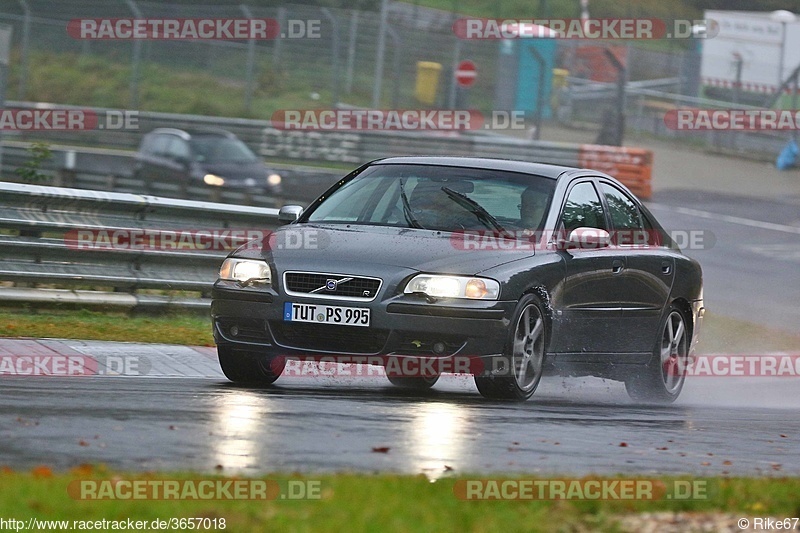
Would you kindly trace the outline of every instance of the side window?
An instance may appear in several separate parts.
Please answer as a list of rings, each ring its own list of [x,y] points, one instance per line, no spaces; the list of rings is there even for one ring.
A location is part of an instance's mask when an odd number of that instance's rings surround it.
[[[167,155],[167,150],[170,138],[166,135],[158,134],[153,136],[152,140],[148,144],[148,153],[152,155],[163,157]]]
[[[168,146],[168,157],[169,157],[177,161],[185,161],[189,159],[191,154],[189,146],[187,142],[180,138],[173,136],[172,137]]]
[[[632,200],[619,189],[609,184],[601,183],[601,189],[604,195],[614,229],[614,241],[618,244],[628,245],[649,244],[648,232],[644,226],[640,210]]]
[[[591,182],[583,182],[574,186],[569,193],[562,215],[562,223],[567,234],[575,229],[579,227],[588,227],[602,229],[607,229],[605,221],[604,213],[600,199],[594,187]]]
[[[601,186],[609,211],[609,213],[615,230],[624,230],[643,229],[640,215],[638,207],[623,193],[617,188],[603,182]]]
[[[138,151],[144,154],[148,154],[148,155],[152,154],[152,147],[154,139],[157,136],[150,134],[143,136]]]

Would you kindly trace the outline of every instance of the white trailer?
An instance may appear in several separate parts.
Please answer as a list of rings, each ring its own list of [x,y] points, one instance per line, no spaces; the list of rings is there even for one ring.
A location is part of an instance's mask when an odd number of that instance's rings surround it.
[[[741,60],[741,91],[774,94],[780,85],[800,63],[800,15],[793,21],[779,22],[792,17],[790,13],[783,12],[783,17],[769,12],[754,12],[706,10],[705,20],[713,19],[718,25],[718,35],[702,40],[701,84],[705,87],[718,87],[733,88],[736,80],[737,61]]]

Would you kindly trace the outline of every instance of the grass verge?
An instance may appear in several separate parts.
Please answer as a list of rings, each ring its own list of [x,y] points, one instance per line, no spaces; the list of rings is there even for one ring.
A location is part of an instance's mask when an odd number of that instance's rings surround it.
[[[25,313],[0,311],[0,337],[38,337],[161,343],[189,345],[212,345],[213,341],[210,317],[199,314],[179,313],[156,316],[129,316],[125,314],[83,310],[73,311]]]
[[[129,316],[125,314],[80,310],[74,311],[23,313],[0,310],[0,337],[39,337],[161,343],[191,345],[213,345],[210,318],[201,314],[178,313],[156,316]],[[710,313],[705,317],[699,349],[699,353],[717,353],[756,354],[775,351],[800,351],[800,336],[745,321]]]
[[[796,495],[800,492],[800,478],[709,478],[704,480],[709,489],[706,499],[610,500],[566,500],[466,501],[457,497],[459,483],[478,478],[445,478],[433,483],[423,476],[336,474],[304,476],[273,475],[262,478],[269,487],[270,500],[109,500],[101,501],[80,499],[79,481],[140,480],[227,480],[231,478],[183,473],[134,474],[116,473],[103,468],[84,465],[65,473],[53,473],[48,467],[38,467],[29,472],[15,472],[5,467],[0,473],[0,516],[25,520],[32,518],[54,520],[147,520],[181,518],[225,519],[226,531],[256,531],[266,526],[275,531],[490,531],[616,530],[619,517],[646,512],[675,511],[694,513],[735,513],[742,516],[798,516],[800,508]],[[300,494],[299,487],[318,491],[319,499],[291,499],[288,494]],[[671,486],[678,477],[656,480]],[[509,479],[541,480],[544,478],[514,477]],[[619,480],[624,478],[590,478]]]

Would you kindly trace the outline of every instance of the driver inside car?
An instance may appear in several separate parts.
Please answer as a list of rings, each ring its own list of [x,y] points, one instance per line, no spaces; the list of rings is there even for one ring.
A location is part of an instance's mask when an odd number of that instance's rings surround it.
[[[520,214],[520,226],[524,228],[523,233],[527,235],[533,235],[543,224],[548,202],[548,193],[535,187],[528,187],[523,192],[521,196],[521,203],[519,204]]]

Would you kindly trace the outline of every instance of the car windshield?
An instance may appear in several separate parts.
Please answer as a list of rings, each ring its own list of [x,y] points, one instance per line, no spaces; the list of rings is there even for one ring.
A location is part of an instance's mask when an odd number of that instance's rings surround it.
[[[192,137],[191,144],[196,160],[202,163],[252,163],[258,161],[257,157],[243,142],[238,139],[225,137],[217,135],[202,135]]]
[[[513,231],[524,229],[536,230],[542,227],[556,181],[540,176],[493,170],[423,165],[401,165],[389,164],[372,166],[340,187],[308,214],[303,220],[310,222],[380,225],[449,231],[472,230]]]

